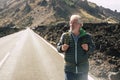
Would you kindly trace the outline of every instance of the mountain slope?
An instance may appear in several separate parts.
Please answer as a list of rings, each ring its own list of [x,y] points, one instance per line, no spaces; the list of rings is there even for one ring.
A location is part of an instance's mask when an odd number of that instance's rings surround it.
[[[119,22],[120,18],[120,13],[119,13],[112,11],[112,10],[97,6],[96,4],[89,2],[86,0],[10,0],[12,1],[7,0],[10,2],[5,6],[4,5],[4,9],[0,9],[0,26],[4,27],[4,25],[13,24],[15,24],[16,27],[36,26],[43,24],[49,24],[53,22],[60,21],[69,20],[69,17],[73,14],[78,14],[82,16],[84,22],[92,22],[96,23],[101,22],[113,22],[111,23]]]

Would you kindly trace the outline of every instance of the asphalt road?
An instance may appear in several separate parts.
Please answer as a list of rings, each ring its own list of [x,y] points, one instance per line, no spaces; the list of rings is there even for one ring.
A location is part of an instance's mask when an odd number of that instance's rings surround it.
[[[38,35],[28,28],[28,29],[15,33],[11,35],[5,36],[7,37],[0,38],[0,80],[64,80],[64,61],[62,56],[57,52],[53,46],[48,43]],[[89,75],[89,80],[94,80],[90,77]]]

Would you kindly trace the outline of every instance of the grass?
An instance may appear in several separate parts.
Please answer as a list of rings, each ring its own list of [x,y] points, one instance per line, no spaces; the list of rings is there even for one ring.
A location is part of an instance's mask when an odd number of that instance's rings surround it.
[[[21,27],[26,27],[32,25],[33,19],[31,16],[27,16],[27,17],[21,20],[17,25]]]
[[[95,17],[91,15],[82,9],[80,9],[81,14],[86,20],[87,18],[87,22],[101,22],[101,19]]]

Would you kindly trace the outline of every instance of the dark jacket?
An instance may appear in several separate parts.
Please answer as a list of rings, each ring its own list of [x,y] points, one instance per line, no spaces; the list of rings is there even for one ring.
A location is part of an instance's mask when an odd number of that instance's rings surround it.
[[[65,54],[65,58],[64,56],[65,62],[65,71],[72,72],[77,72],[75,73],[80,72],[88,72],[89,68],[88,55],[89,54],[93,52],[95,47],[93,42],[92,39],[91,35],[82,30],[80,30],[80,37],[78,39],[77,43],[75,43],[73,36],[71,32],[69,32],[69,44],[68,42],[69,47],[67,51],[65,52],[64,52]],[[59,42],[57,45],[57,48],[58,52],[63,53],[62,49],[61,51],[61,46],[66,42],[64,41],[66,37],[67,34],[68,36],[68,32],[65,33],[63,33]],[[81,46],[83,44],[86,43],[89,45],[89,49],[88,51],[84,51]]]

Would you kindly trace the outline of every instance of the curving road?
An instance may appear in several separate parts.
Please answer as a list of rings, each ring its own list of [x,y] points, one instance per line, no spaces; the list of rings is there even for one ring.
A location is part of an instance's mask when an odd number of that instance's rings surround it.
[[[28,28],[28,29],[21,31],[5,37],[1,38],[0,39],[0,80],[64,80],[64,62],[63,57],[61,57],[53,46],[48,43],[42,38],[38,35]],[[95,80],[93,79],[92,79],[89,75],[89,80]]]

